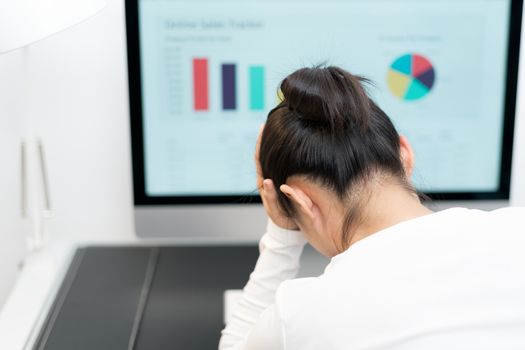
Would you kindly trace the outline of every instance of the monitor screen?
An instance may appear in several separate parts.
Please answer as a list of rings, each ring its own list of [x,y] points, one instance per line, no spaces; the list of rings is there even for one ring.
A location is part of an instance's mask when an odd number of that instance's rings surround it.
[[[370,95],[391,118],[400,133],[408,138],[415,150],[416,166],[412,179],[418,190],[440,199],[508,199],[509,189],[522,1],[500,0],[358,0],[283,0],[279,1],[255,0],[126,0],[135,204],[228,203],[248,198],[257,200],[253,154],[258,129],[278,100],[278,85],[283,78],[298,68],[320,64],[340,66],[373,82],[368,88]]]

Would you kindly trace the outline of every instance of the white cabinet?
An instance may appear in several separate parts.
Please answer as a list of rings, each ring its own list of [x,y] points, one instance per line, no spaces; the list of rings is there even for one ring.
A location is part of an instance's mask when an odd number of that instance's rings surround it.
[[[0,56],[0,309],[16,279],[19,265],[25,253],[25,241],[28,224],[27,220],[23,220],[21,215],[20,152],[20,141],[23,134],[23,125],[22,120],[23,94],[22,73],[23,59],[22,52],[14,52]]]

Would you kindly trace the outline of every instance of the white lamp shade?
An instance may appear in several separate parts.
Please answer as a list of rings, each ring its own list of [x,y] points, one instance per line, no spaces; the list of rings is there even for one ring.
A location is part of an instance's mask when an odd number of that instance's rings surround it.
[[[81,22],[97,13],[105,6],[105,1],[101,0],[0,0],[0,54],[28,45]]]

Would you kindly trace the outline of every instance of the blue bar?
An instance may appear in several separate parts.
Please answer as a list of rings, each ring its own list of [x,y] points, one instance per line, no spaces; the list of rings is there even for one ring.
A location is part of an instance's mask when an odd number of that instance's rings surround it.
[[[222,104],[223,110],[235,110],[237,105],[236,96],[236,64],[222,64],[221,70],[222,72]]]

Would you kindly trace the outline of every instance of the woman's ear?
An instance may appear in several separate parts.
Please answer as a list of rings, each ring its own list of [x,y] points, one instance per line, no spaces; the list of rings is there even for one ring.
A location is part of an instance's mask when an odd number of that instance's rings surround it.
[[[314,204],[310,197],[299,188],[294,186],[291,186],[284,184],[280,186],[280,190],[292,201],[301,212],[305,216],[312,220],[315,218],[314,211]]]
[[[400,136],[400,151],[401,161],[405,171],[407,178],[409,178],[412,176],[414,165],[414,153],[412,148],[407,138],[403,136]]]

